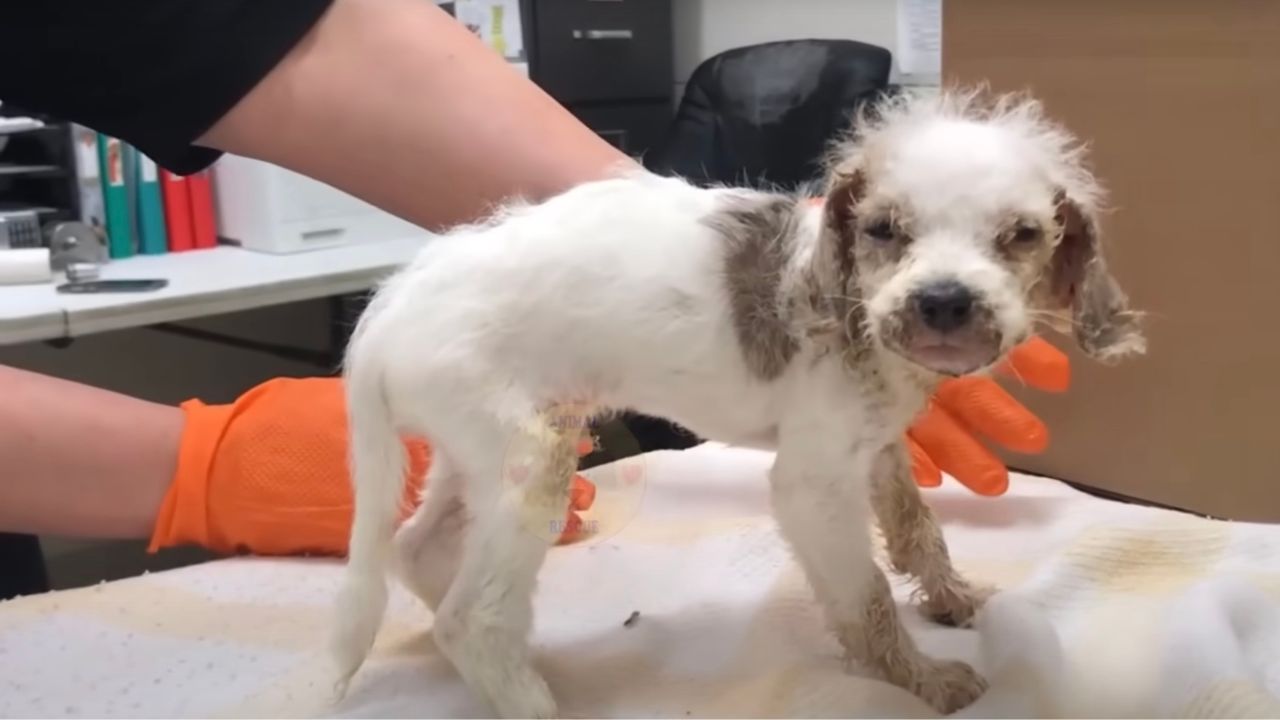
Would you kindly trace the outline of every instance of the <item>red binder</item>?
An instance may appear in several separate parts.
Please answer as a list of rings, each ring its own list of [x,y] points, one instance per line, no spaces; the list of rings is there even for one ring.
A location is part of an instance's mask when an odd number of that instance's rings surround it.
[[[208,169],[188,176],[187,181],[190,198],[190,209],[194,239],[194,246],[199,249],[216,247],[217,243],[211,176]]]
[[[188,178],[176,175],[161,169],[160,176],[169,249],[172,253],[195,249],[195,243]]]

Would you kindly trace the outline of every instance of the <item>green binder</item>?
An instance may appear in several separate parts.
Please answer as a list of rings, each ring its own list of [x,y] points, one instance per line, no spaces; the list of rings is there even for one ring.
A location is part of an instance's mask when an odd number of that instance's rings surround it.
[[[129,258],[137,254],[131,226],[129,195],[126,181],[124,144],[118,139],[107,136],[100,133],[98,137],[98,147],[104,197],[109,257],[113,259]]]
[[[132,154],[137,164],[137,207],[139,236],[139,247],[142,254],[162,254],[167,252],[167,237],[161,190],[158,177],[158,171],[155,161],[134,150]]]

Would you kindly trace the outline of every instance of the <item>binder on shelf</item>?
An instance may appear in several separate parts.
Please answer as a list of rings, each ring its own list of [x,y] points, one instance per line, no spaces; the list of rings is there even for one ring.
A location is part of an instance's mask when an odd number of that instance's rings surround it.
[[[191,214],[191,202],[188,186],[188,178],[174,174],[161,168],[159,176],[164,209],[168,247],[171,252],[181,252],[196,249]]]
[[[139,247],[142,254],[162,254],[168,251],[168,244],[165,223],[165,214],[157,167],[155,162],[140,152],[136,152],[138,189],[138,205]]]
[[[126,142],[121,142],[121,145],[129,223],[129,234],[135,255],[141,250],[141,239],[139,209],[139,186],[137,152],[136,148]]]
[[[98,138],[98,153],[102,179],[109,255],[113,260],[135,256],[134,238],[131,231],[129,196],[125,175],[124,154],[123,143],[119,140],[99,133]]]
[[[98,148],[98,132],[81,125],[72,125],[70,130],[75,166],[79,204],[79,220],[106,236],[105,200]]]
[[[217,247],[217,236],[211,177],[210,170],[206,169],[195,173],[187,177],[190,200],[190,210],[195,248],[200,249]]]

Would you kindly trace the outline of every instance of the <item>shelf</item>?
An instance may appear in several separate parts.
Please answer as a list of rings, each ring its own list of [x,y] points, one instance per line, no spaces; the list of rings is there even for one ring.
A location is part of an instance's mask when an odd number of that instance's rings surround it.
[[[17,118],[8,118],[0,117],[0,135],[7,135],[44,130],[54,126],[37,121],[27,122],[16,122]]]
[[[27,211],[34,212],[38,214],[46,214],[58,212],[58,208],[46,206],[40,206],[11,203],[0,201],[0,212],[20,212]]]
[[[34,165],[12,164],[0,164],[0,176],[24,175],[29,174],[64,174],[66,169],[58,165]]]

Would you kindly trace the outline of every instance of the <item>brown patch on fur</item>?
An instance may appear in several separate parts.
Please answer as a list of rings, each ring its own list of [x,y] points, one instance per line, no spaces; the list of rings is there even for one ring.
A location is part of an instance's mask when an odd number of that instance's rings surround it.
[[[1109,271],[1100,249],[1097,220],[1064,194],[1059,195],[1055,220],[1061,228],[1062,236],[1053,258],[1050,273],[1050,296],[1059,308],[1072,310],[1076,342],[1088,355],[1104,361],[1145,350],[1145,342],[1138,325],[1137,314],[1130,310],[1128,299]]]
[[[858,275],[857,248],[858,231],[856,210],[866,191],[865,175],[856,166],[833,169],[825,196],[818,262],[830,264],[830,269],[818,272],[813,304],[824,309],[819,314],[830,318],[829,322],[842,331],[842,348],[849,366],[864,364],[871,352],[871,342],[866,336],[866,317],[857,280]]]
[[[785,312],[787,306],[781,291],[783,272],[792,254],[796,213],[795,200],[778,194],[733,198],[729,205],[706,220],[707,224],[722,235],[726,244],[725,275],[736,335],[746,364],[755,375],[765,381],[779,377],[800,348]]]
[[[944,537],[930,509],[924,502],[912,476],[909,457],[901,441],[883,450],[872,470],[872,503],[892,567],[896,572],[913,577],[916,581],[923,615],[946,626],[968,626],[992,591],[984,587],[975,587],[958,574],[952,564]]]
[[[837,277],[842,288],[848,286],[855,273],[855,249],[857,234],[855,209],[865,193],[865,179],[858,169],[837,176],[826,196],[824,225],[833,235],[834,242],[832,248],[837,267]]]

